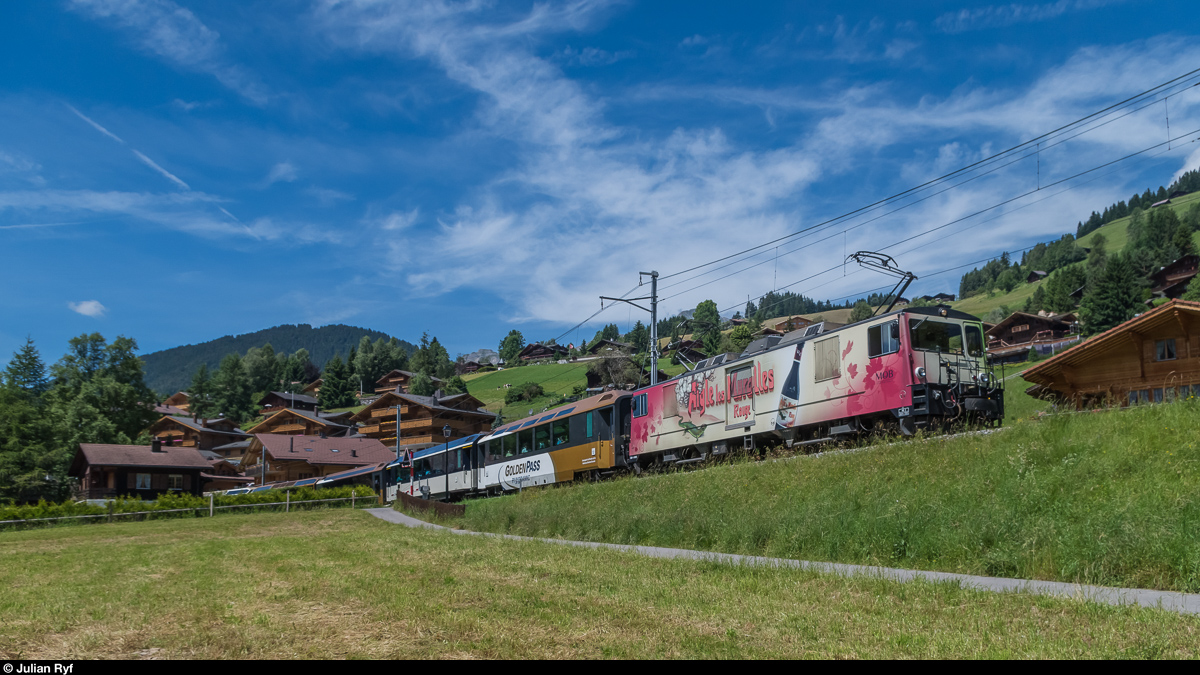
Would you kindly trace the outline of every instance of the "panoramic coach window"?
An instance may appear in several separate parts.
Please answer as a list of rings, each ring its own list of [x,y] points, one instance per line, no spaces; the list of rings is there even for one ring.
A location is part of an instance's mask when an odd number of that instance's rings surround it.
[[[514,432],[502,438],[503,446],[503,456],[506,458],[510,458],[517,455],[518,449],[518,444],[517,433]]]
[[[564,445],[569,442],[569,428],[568,419],[564,418],[553,423],[552,428],[553,443],[555,446]]]
[[[897,352],[899,348],[898,325],[896,321],[886,323],[868,327],[868,357],[873,358]]]
[[[546,424],[535,426],[535,447],[537,451],[545,450],[550,447],[551,443],[550,425]]]
[[[520,455],[527,454],[532,451],[533,445],[533,429],[524,429],[516,433],[519,437],[518,443],[519,453]]]
[[[1156,361],[1176,360],[1176,347],[1174,338],[1156,341]]]

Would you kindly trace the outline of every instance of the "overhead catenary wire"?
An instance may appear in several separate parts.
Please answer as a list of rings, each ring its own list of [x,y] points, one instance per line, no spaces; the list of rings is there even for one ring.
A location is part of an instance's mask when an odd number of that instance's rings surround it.
[[[895,209],[891,213],[915,204],[1037,154],[1040,163],[1040,153],[1086,133],[1093,131],[1157,103],[1158,99],[1070,135],[1062,133],[1124,107],[1129,104],[1193,78],[1200,70],[1197,69],[1173,79],[1070,123],[982,160],[961,168],[917,186],[801,230],[686,269],[663,276],[664,280],[694,271],[749,254],[748,259],[760,255],[769,247],[803,234],[820,230],[856,215],[865,213],[974,169],[998,162],[1003,158],[1025,148],[1033,147],[1033,151],[960,182],[950,187]],[[1167,94],[1167,98],[1178,95],[1200,83],[1188,84],[1186,89]],[[689,277],[693,280],[712,271]],[[663,287],[664,289],[681,283],[677,282]]]

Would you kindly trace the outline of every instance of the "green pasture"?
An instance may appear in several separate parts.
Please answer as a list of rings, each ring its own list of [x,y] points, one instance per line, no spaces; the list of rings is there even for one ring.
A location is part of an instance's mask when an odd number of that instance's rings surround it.
[[[885,442],[853,452],[737,461],[700,470],[538,490],[470,503],[465,517],[455,523],[464,528],[535,536],[676,547],[804,559],[1120,586],[1200,592],[1200,451],[1195,431],[1200,402],[1189,401],[1124,410],[1050,415],[1032,422],[1025,418],[996,433]],[[1032,416],[1037,403],[1030,401],[1022,417]]]
[[[1099,605],[1077,600],[965,591],[951,584],[901,583],[797,571],[654,559],[627,553],[409,529],[380,521],[361,511],[345,510],[119,524],[0,534],[0,659],[255,659],[408,659],[1024,658],[1196,658],[1200,619],[1159,610]]]

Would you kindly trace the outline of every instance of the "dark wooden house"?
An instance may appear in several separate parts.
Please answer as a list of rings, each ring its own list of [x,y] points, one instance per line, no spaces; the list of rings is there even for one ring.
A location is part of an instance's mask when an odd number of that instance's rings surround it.
[[[940,303],[951,302],[956,299],[956,295],[947,293],[939,293],[935,295],[923,295],[918,297],[917,300],[933,303]]]
[[[1065,400],[1078,408],[1119,404],[1154,403],[1200,395],[1200,303],[1172,300],[1117,326],[1023,372],[1024,379],[1035,384],[1027,392],[1041,398]]]
[[[394,450],[386,447],[376,439],[364,438],[324,438],[317,436],[285,436],[269,434],[256,434],[243,461],[243,468],[247,476],[257,477],[259,484],[266,484],[323,477],[357,467],[395,460]]]
[[[1021,362],[1027,360],[1030,349],[1035,349],[1041,354],[1054,354],[1081,339],[1073,315],[1046,316],[1021,312],[1016,312],[989,328],[986,333],[988,341],[988,361],[995,364]]]
[[[262,421],[248,430],[249,435],[268,434],[327,436],[344,436],[353,432],[354,425],[348,421],[345,413],[330,414],[304,410],[284,409],[275,412]]]
[[[602,339],[589,346],[586,350],[588,354],[595,355],[602,355],[616,353],[623,353],[628,354],[633,352],[634,350],[632,345],[607,339]]]
[[[203,484],[202,474],[211,468],[210,462],[193,447],[166,446],[156,439],[148,446],[134,445],[80,444],[68,474],[80,480],[79,499],[105,499],[120,496],[136,496],[149,500],[168,492],[183,492],[199,495]]]
[[[1186,290],[1188,285],[1200,269],[1200,256],[1194,255],[1184,256],[1165,266],[1150,275],[1151,291],[1155,296],[1175,299],[1181,297]]]
[[[565,347],[558,345],[550,345],[539,343],[528,344],[518,355],[520,360],[525,361],[548,359],[559,359],[566,358],[570,352]]]
[[[376,382],[374,391],[378,394],[392,392],[409,393],[411,380],[416,374],[408,371],[396,369],[391,371],[383,376]],[[436,386],[444,383],[444,381],[432,376],[432,380]]]
[[[1038,270],[1028,272],[1030,273],[1027,276],[1026,282],[1031,284],[1041,280],[1045,278],[1048,274],[1047,272]]]
[[[238,428],[233,421],[223,418],[206,419],[176,416],[164,416],[149,427],[150,434],[165,446],[177,446],[194,448],[200,450],[210,450],[216,447],[246,439],[249,435]]]
[[[283,409],[291,409],[312,411],[317,408],[318,400],[312,396],[287,392],[273,392],[267,393],[258,403],[261,407],[260,414],[266,416]]]
[[[402,449],[418,449],[446,441],[442,428],[450,426],[452,440],[489,430],[497,414],[483,409],[483,403],[469,394],[458,394],[441,397],[388,393],[382,395],[379,399],[354,415],[351,419],[360,425],[358,431],[361,435],[375,439],[394,448],[396,444],[396,413],[399,406],[400,418],[400,445]]]

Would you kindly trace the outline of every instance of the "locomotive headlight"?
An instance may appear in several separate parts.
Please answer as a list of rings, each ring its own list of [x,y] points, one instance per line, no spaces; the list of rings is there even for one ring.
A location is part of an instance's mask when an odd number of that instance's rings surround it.
[[[922,366],[918,366],[915,370],[916,377],[923,380],[926,376],[926,369]]]

